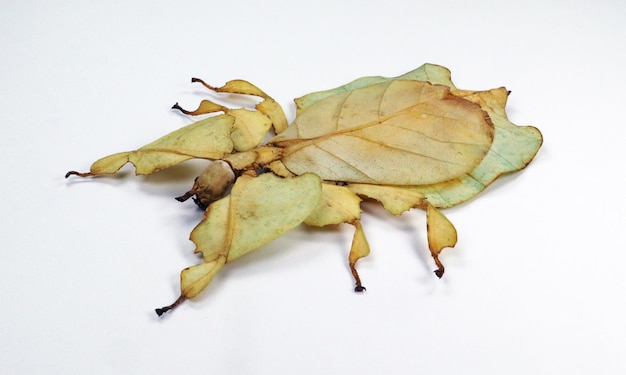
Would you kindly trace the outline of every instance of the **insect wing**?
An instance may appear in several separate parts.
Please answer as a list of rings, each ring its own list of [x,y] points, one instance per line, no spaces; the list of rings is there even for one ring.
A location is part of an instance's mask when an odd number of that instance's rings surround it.
[[[403,185],[418,185],[431,184],[454,179],[474,169],[486,155],[493,141],[493,125],[488,116],[477,104],[450,94],[450,88],[421,81],[401,80],[392,80],[335,95],[313,104],[298,116],[291,127],[273,140],[279,144],[286,145],[283,161],[287,168],[296,174],[312,172],[327,180],[364,183]]]

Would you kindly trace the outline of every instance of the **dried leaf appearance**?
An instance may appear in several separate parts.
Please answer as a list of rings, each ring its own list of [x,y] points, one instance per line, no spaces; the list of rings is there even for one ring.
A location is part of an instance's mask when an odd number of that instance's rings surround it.
[[[301,224],[321,227],[345,223],[353,226],[355,230],[347,261],[358,293],[365,290],[356,267],[358,261],[371,252],[361,221],[361,203],[364,198],[377,201],[394,216],[415,207],[426,212],[426,235],[438,278],[444,275],[444,266],[440,258],[442,249],[456,246],[457,230],[440,209],[457,205],[474,197],[501,175],[523,169],[530,163],[542,144],[542,135],[535,127],[514,125],[506,117],[505,107],[509,92],[503,88],[481,91],[460,90],[455,87],[446,68],[427,63],[419,68],[396,78],[364,77],[334,89],[312,93],[296,99],[297,116],[289,127],[282,109],[269,95],[247,81],[234,80],[221,87],[214,87],[197,78],[191,79],[215,92],[257,96],[263,100],[254,109],[231,109],[204,99],[194,111],[188,111],[175,104],[173,108],[189,115],[215,114],[171,133],[136,150],[109,155],[93,163],[89,172],[70,171],[66,175],[85,177],[116,173],[125,163],[133,163],[137,174],[151,174],[193,158],[212,161],[187,192],[176,199],[183,201],[192,198],[206,213],[189,237],[205,261],[181,271],[181,293],[174,303],[155,310],[159,316],[202,292],[224,264],[260,247]],[[275,136],[263,144],[267,131],[273,131]]]
[[[286,148],[282,159],[288,169],[297,174],[312,172],[327,180],[375,184],[404,185],[424,185],[453,179],[471,171],[484,157],[490,148],[493,140],[494,127],[487,115],[478,104],[452,95],[447,86],[434,86],[426,81],[390,81],[340,93],[314,104],[299,114],[291,127],[274,139],[277,144]],[[412,165],[408,174],[405,165]]]

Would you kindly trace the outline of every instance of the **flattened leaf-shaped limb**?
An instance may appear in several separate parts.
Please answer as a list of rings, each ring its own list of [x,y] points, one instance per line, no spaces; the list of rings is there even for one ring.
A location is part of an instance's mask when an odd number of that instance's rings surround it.
[[[277,238],[302,223],[316,207],[321,195],[321,181],[318,176],[311,174],[290,178],[281,178],[269,173],[254,177],[244,175],[238,178],[233,187],[230,195],[213,203],[207,208],[204,218],[192,232],[190,238],[196,245],[195,252],[203,254],[204,263],[187,268],[181,272],[181,296],[174,304],[157,310],[159,315],[173,308],[185,299],[193,298],[206,288],[215,275],[224,264],[260,247]]]
[[[100,159],[93,163],[88,173],[81,173],[73,171],[67,173],[66,178],[70,175],[77,175],[82,177],[116,173],[121,167],[130,162],[135,166],[137,175],[147,175],[172,166],[193,158],[199,158],[213,160],[222,158],[233,150],[233,143],[230,137],[232,127],[235,121],[234,117],[227,115],[220,115],[199,121],[172,132],[161,138],[134,151],[124,152],[113,154]]]
[[[361,292],[367,290],[362,284],[360,277],[356,269],[356,264],[358,260],[369,255],[370,253],[370,249],[369,244],[365,236],[360,220],[358,220],[352,223],[355,227],[355,230],[349,255],[349,264],[351,271],[356,283],[355,290],[357,292]]]
[[[419,208],[426,211],[427,219],[427,234],[429,250],[437,266],[435,273],[440,279],[443,276],[445,268],[438,256],[444,248],[449,247],[451,248],[455,246],[457,241],[457,233],[455,228],[445,215],[434,206],[428,200],[423,194],[411,191],[401,187],[380,186],[365,184],[351,184],[347,187],[357,194],[376,200],[382,203],[385,209],[394,215],[398,215],[412,208]]]
[[[316,207],[304,222],[305,224],[319,227],[344,223],[350,224],[354,226],[355,230],[348,258],[348,263],[356,284],[355,291],[361,292],[366,289],[363,285],[360,277],[356,269],[356,264],[359,259],[368,256],[370,252],[370,248],[360,221],[361,210],[360,205],[361,200],[353,191],[343,186],[339,186],[329,183],[322,184],[322,195]]]
[[[368,184],[349,184],[345,186],[338,186],[325,182],[322,186],[322,195],[316,207],[304,222],[306,225],[321,226],[348,223],[354,226],[355,230],[349,255],[349,265],[356,284],[355,291],[360,292],[366,290],[356,269],[356,264],[358,260],[369,255],[370,248],[360,221],[361,210],[360,208],[361,196],[376,200],[382,203],[385,209],[394,215],[398,215],[413,208],[419,208],[425,210],[427,215],[427,233],[429,250],[437,266],[435,273],[438,277],[442,277],[445,269],[442,263],[439,259],[439,255],[444,248],[456,246],[457,236],[456,230],[451,222],[421,194],[400,187],[380,186]]]
[[[256,109],[270,119],[275,132],[277,134],[283,131],[288,127],[288,123],[282,109],[278,103],[266,93],[250,82],[243,80],[231,80],[221,87],[215,87],[210,85],[198,78],[192,78],[192,82],[199,82],[212,91],[226,93],[249,95],[260,97],[264,100],[256,105]]]
[[[457,240],[457,233],[455,228],[445,215],[426,200],[427,208],[427,233],[429,249],[434,260],[438,268],[433,272],[440,278],[443,276],[445,268],[439,259],[439,255],[444,248],[449,247],[455,247]]]
[[[210,114],[217,112],[225,112],[223,114],[201,120],[170,133],[159,139],[134,151],[116,153],[102,158],[93,163],[89,172],[84,173],[73,171],[68,172],[65,176],[76,175],[83,177],[115,173],[127,163],[132,163],[136,168],[136,174],[141,175],[151,174],[193,158],[213,160],[221,159],[235,151],[249,151],[259,146],[270,127],[287,126],[280,106],[262,91],[245,81],[232,81],[222,88],[211,88],[223,92],[234,92],[239,89],[244,94],[263,96],[265,100],[257,105],[258,111],[252,111],[245,109],[231,109],[204,99],[196,111],[188,111],[182,108],[177,103],[172,107],[190,115]]]
[[[171,108],[179,110],[184,114],[194,116],[222,112],[233,117],[235,121],[232,126],[231,138],[233,142],[234,150],[239,151],[248,151],[258,146],[261,142],[272,124],[271,119],[265,114],[259,111],[244,109],[246,108],[231,109],[208,100],[202,100],[199,106],[196,110],[192,111],[185,110],[177,103]]]
[[[321,196],[315,208],[305,220],[304,223],[308,225],[321,227],[329,225],[334,225],[344,223],[350,223],[360,219],[361,212],[360,205],[361,200],[356,194],[346,187],[337,185],[330,183],[323,183]]]

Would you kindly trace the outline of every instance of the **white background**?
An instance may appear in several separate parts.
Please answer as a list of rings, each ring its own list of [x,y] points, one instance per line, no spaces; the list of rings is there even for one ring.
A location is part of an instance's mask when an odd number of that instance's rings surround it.
[[[317,1],[306,4],[276,1],[4,1],[0,6],[0,167],[2,202],[0,236],[0,372],[4,374],[508,374],[624,374],[626,259],[623,236],[626,210],[624,194],[624,85],[626,81],[626,5],[621,1],[399,1]],[[199,261],[187,236],[202,216],[192,203],[177,203],[173,198],[188,189],[201,163],[144,178],[124,169],[123,178],[63,179],[67,169],[87,170],[92,161],[109,153],[134,149],[192,121],[168,108],[176,101],[191,109],[206,93],[188,80],[196,75],[218,86],[235,77],[250,80],[278,100],[292,120],[295,111],[291,99],[316,90],[329,89],[366,75],[398,76],[427,62],[448,66],[458,88],[487,89],[504,85],[511,91],[507,113],[514,123],[536,125],[546,139],[534,162],[520,174],[504,177],[471,202],[445,211],[460,233],[457,248],[443,252],[446,275],[439,281],[426,248],[424,213],[417,210],[395,219],[373,204],[365,205],[364,225],[373,254],[359,263],[367,293],[356,295],[346,262],[352,231],[349,226],[325,230],[299,229],[226,267],[202,296],[159,320],[152,309],[172,302],[178,294],[178,271]]]

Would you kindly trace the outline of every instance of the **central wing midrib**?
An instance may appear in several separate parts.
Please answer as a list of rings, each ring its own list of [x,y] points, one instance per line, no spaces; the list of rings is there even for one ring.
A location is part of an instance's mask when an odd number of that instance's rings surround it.
[[[324,135],[309,139],[294,139],[282,142],[286,147],[290,147],[292,152],[294,152],[304,147],[321,142],[329,138],[340,135],[344,135],[353,136],[352,133],[374,126],[380,125],[389,120],[402,114],[406,111],[417,106],[417,104],[400,111],[396,112],[393,114],[369,123],[343,130],[336,130],[333,132],[325,134]],[[442,140],[423,133],[414,129],[406,128],[401,128],[404,130],[416,133],[435,142],[475,146],[479,144],[464,142],[457,142]],[[434,117],[442,118],[442,116],[424,112],[424,113]]]

